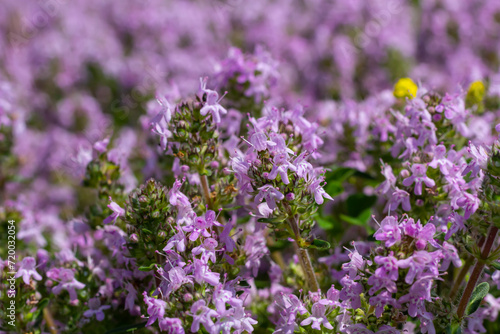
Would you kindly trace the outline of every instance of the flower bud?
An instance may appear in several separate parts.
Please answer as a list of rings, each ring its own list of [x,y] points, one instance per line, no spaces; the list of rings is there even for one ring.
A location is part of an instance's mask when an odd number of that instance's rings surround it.
[[[189,293],[187,293],[183,295],[183,301],[186,302],[191,302],[193,299],[193,295]]]
[[[130,242],[137,243],[139,240],[138,236],[136,236],[138,235],[134,233],[132,234],[131,234],[129,238]]]
[[[426,245],[426,241],[422,240],[417,240],[415,244],[415,245],[418,250],[422,250],[425,249]]]
[[[287,193],[286,195],[286,199],[289,201],[293,201],[295,198],[295,194],[293,193]]]
[[[404,169],[402,171],[401,169],[400,176],[403,178],[408,178],[410,176],[410,172],[408,170]]]

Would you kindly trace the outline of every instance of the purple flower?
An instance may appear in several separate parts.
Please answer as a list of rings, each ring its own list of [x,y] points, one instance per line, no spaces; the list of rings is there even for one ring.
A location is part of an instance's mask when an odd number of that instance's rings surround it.
[[[394,328],[388,325],[383,325],[378,329],[377,334],[401,334],[401,331]],[[405,331],[404,333],[406,333]]]
[[[432,161],[427,164],[431,167],[435,169],[439,167],[440,167],[440,170],[443,175],[447,175],[448,174],[448,170],[452,168],[453,167],[453,163],[445,157],[446,153],[446,147],[443,145],[437,145],[434,152],[434,157]]]
[[[109,197],[110,202],[111,202],[108,206],[108,208],[112,210],[113,212],[111,215],[106,218],[103,222],[104,224],[108,224],[111,222],[116,223],[117,218],[121,216],[121,217],[125,216],[125,210],[119,206],[116,202],[112,201],[111,197]]]
[[[164,126],[159,123],[152,123],[151,126],[151,131],[157,135],[160,136],[160,145],[161,149],[165,151],[167,147],[168,142],[168,138],[171,137],[172,133]]]
[[[449,265],[452,262],[456,268],[461,267],[462,263],[457,251],[455,247],[445,241],[442,246],[441,251],[442,260],[440,268],[441,271],[444,271],[448,269]]]
[[[384,276],[379,276],[375,274],[375,275],[370,276],[367,281],[368,284],[372,286],[369,291],[369,295],[374,295],[378,290],[384,289],[392,293],[398,292],[397,291],[397,287],[395,282],[389,278]]]
[[[190,207],[191,205],[186,195],[179,191],[183,183],[176,179],[173,186],[170,190],[168,194],[169,198],[169,203],[174,206],[177,206]]]
[[[323,204],[325,198],[329,200],[333,200],[333,198],[327,193],[325,191],[321,185],[322,181],[323,183],[323,178],[318,178],[308,185],[308,189],[310,193],[312,193],[315,199],[315,202],[319,205]]]
[[[375,334],[374,332],[368,329],[367,329],[366,325],[362,324],[353,324],[355,325],[351,325],[346,328],[346,332],[349,334]]]
[[[405,281],[408,284],[412,284],[415,278],[419,281],[421,275],[426,274],[426,276],[436,277],[438,276],[438,272],[435,261],[436,260],[431,254],[426,251],[416,251],[413,255],[406,259],[398,260],[398,264],[399,268],[409,268]]]
[[[201,86],[201,90],[206,94],[206,101],[200,112],[202,116],[206,116],[210,112],[212,116],[214,123],[218,124],[221,122],[220,113],[225,114],[227,113],[227,110],[218,103],[221,101],[225,94],[219,98],[219,94],[215,91],[206,88],[206,79],[200,79]]]
[[[451,236],[457,232],[465,229],[465,224],[466,218],[462,216],[455,212],[453,212],[449,219],[452,223],[452,225],[450,228],[447,232],[444,240],[448,240]]]
[[[270,253],[266,244],[266,240],[262,232],[248,235],[246,237],[244,248],[245,253],[247,256],[245,266],[247,269],[252,270],[252,274],[256,277],[261,263],[261,258]]]
[[[426,278],[415,282],[410,288],[409,293],[399,298],[398,303],[408,303],[408,313],[411,317],[415,317],[418,315],[422,315],[426,312],[425,307],[425,301],[432,302],[430,292],[432,285],[432,279]]]
[[[95,143],[94,142],[93,148],[97,151],[101,153],[105,152],[108,144],[109,144],[110,139],[111,138],[107,137],[102,140]]]
[[[214,323],[211,318],[220,316],[215,310],[213,310],[206,306],[205,300],[199,300],[192,304],[190,311],[190,314],[193,318],[193,322],[191,328],[191,332],[195,333],[200,330],[200,324],[202,324],[209,333],[214,333],[216,328]]]
[[[228,310],[223,313],[216,324],[216,330],[212,333],[218,333],[222,331],[222,334],[235,333],[233,334],[249,333],[253,332],[253,325],[258,323],[253,319],[246,313],[241,305],[235,307]],[[231,331],[232,327],[236,330]]]
[[[220,278],[220,274],[215,272],[211,272],[208,265],[204,262],[203,261],[198,259],[194,259],[193,270],[194,277],[197,282],[201,284],[206,282],[207,283],[213,286],[216,286],[219,282]]]
[[[264,199],[265,199],[267,204],[272,211],[276,208],[276,201],[280,201],[284,199],[284,195],[278,190],[271,185],[265,185],[265,186],[258,188],[259,192],[255,197],[255,201],[256,203],[260,202]]]
[[[105,315],[104,314],[103,310],[109,309],[111,306],[107,305],[101,306],[101,303],[99,298],[90,298],[88,302],[89,310],[86,310],[83,315],[88,318],[90,318],[94,316],[95,315],[96,316],[96,320],[100,321],[104,320]]]
[[[147,307],[147,312],[149,316],[148,320],[146,324],[146,327],[150,326],[157,320],[160,322],[164,317],[165,312],[166,302],[160,299],[152,298],[154,297],[149,297],[146,292],[143,292],[144,300],[145,303]]]
[[[487,164],[488,158],[488,154],[483,146],[477,146],[470,142],[469,141],[469,146],[467,150],[472,158],[471,163],[466,167],[462,173],[463,176],[471,172],[471,177],[476,177],[482,169],[485,169]]]
[[[464,213],[464,217],[465,219],[469,219],[472,214],[475,213],[478,208],[479,208],[480,202],[479,198],[475,195],[474,195],[464,192],[462,197],[457,200],[457,205],[460,207],[464,208],[465,212]]]
[[[411,209],[410,198],[410,194],[407,192],[396,187],[394,192],[392,194],[390,200],[387,205],[387,209],[392,210],[397,210],[397,209],[401,204],[403,210],[406,211],[410,211]]]
[[[212,238],[208,238],[204,240],[202,245],[196,247],[192,249],[192,254],[196,256],[197,255],[202,254],[201,259],[204,263],[205,261],[207,264],[210,259],[214,264],[216,261],[216,254],[215,254],[218,244],[216,240]]]
[[[307,313],[307,310],[297,296],[290,294],[286,294],[281,292],[275,296],[275,304],[278,306],[280,318],[277,325],[276,324],[275,333],[286,334],[292,334],[297,326],[296,321],[297,313],[303,314]]]
[[[272,169],[267,178],[270,180],[274,180],[277,177],[278,173],[281,177],[281,179],[284,184],[288,184],[290,183],[287,172],[289,168],[290,169],[295,172],[296,168],[294,165],[287,161],[287,155],[282,153],[275,156],[273,160],[274,164]]]
[[[385,241],[385,246],[390,247],[400,242],[401,240],[401,233],[398,222],[395,217],[390,216],[385,217],[380,224],[380,228],[376,231],[374,235],[375,239],[381,241]]]
[[[236,244],[230,234],[233,227],[233,223],[230,221],[225,225],[223,230],[219,237],[219,239],[224,248],[226,252],[231,252],[236,248]]]
[[[268,143],[272,145],[274,145],[274,143],[270,142],[267,137],[265,133],[261,132],[255,132],[250,138],[250,142],[256,151],[259,152],[264,150],[267,149]]]
[[[78,298],[75,289],[83,289],[86,285],[74,279],[74,274],[73,270],[69,269],[61,268],[62,269],[56,268],[52,268],[47,274],[48,277],[60,282],[60,284],[54,287],[53,290],[54,294],[57,295],[61,293],[63,289],[64,290],[68,291],[71,301],[76,301]],[[48,273],[51,272],[51,274]]]
[[[386,257],[380,256],[376,256],[374,260],[380,267],[375,270],[375,275],[382,277],[386,277],[396,282],[398,278],[398,268],[397,259],[393,255],[393,251]]]
[[[403,180],[403,185],[408,187],[415,183],[414,191],[416,195],[422,195],[422,182],[428,187],[432,187],[435,185],[435,181],[426,176],[427,165],[421,164],[413,164],[411,168],[412,172],[411,176]]]
[[[350,252],[349,254],[350,262],[342,264],[342,269],[348,272],[349,277],[356,277],[358,272],[364,269],[365,263],[366,262],[356,249],[354,252]]]
[[[382,166],[382,170],[381,174],[385,177],[386,180],[380,184],[377,188],[377,192],[381,194],[385,194],[395,187],[396,182],[396,178],[393,173],[392,168],[391,166],[387,164],[383,164]]]
[[[378,318],[382,315],[385,305],[391,305],[395,308],[401,308],[401,306],[392,296],[392,294],[387,291],[384,291],[373,297],[371,297],[369,301],[370,305],[375,306],[375,314]]]
[[[159,326],[160,330],[165,332],[168,334],[185,334],[185,333],[182,322],[179,318],[168,318],[166,317],[160,320],[159,321]]]
[[[166,251],[171,249],[176,246],[177,251],[180,252],[184,252],[186,248],[186,241],[187,243],[186,237],[182,229],[179,229],[178,233],[171,237],[164,248],[163,247],[163,251]]]
[[[214,225],[221,226],[216,220],[216,216],[214,210],[208,210],[203,217],[197,217],[192,225],[183,227],[183,230],[187,232],[191,232],[189,238],[192,241],[196,241],[200,235],[206,238],[212,236],[208,230]]]
[[[421,325],[420,325],[422,333],[436,334],[435,328],[433,324],[433,322],[434,316],[429,312],[425,312],[419,317],[420,319]]]
[[[300,323],[301,326],[306,326],[312,323],[312,328],[314,329],[321,330],[321,325],[328,329],[333,329],[333,327],[328,320],[325,315],[326,311],[326,306],[323,305],[319,303],[315,303],[312,307],[311,313],[313,313],[311,315]]]
[[[435,247],[440,247],[434,239],[434,235],[436,230],[436,228],[432,223],[428,223],[419,231],[417,236],[416,239],[415,245],[418,250],[422,250],[426,248],[428,242],[429,243]]]
[[[220,313],[226,312],[226,304],[229,304],[234,307],[243,306],[243,301],[235,297],[233,292],[224,289],[224,284],[218,284],[214,289],[213,294],[212,301],[216,307],[216,310]]]
[[[168,286],[165,292],[165,294],[167,297],[173,292],[177,291],[182,285],[187,284],[193,284],[192,276],[191,275],[187,275],[185,271],[182,267],[176,266],[178,267],[174,267],[168,271]]]
[[[346,276],[341,279],[341,283],[343,287],[339,295],[340,299],[341,299],[345,302],[350,300],[350,308],[356,309],[361,307],[361,303],[360,296],[363,292],[363,287],[360,283],[356,282],[349,278],[349,276]]]
[[[126,287],[126,291],[128,292],[127,296],[125,299],[125,310],[133,311],[135,307],[135,301],[137,298],[137,292],[133,285],[130,283],[128,283]]]
[[[422,250],[426,248],[428,242],[434,247],[439,248],[439,244],[434,240],[434,236],[436,231],[436,227],[432,223],[428,223],[424,226],[421,225],[420,221],[418,221],[415,224],[413,219],[410,219],[401,225],[405,234],[415,239],[415,246],[418,250]]]
[[[20,268],[18,270],[14,278],[18,278],[22,276],[24,283],[28,285],[30,284],[30,279],[32,276],[35,280],[39,281],[43,278],[42,277],[36,270],[36,260],[32,257],[25,257],[21,262]]]

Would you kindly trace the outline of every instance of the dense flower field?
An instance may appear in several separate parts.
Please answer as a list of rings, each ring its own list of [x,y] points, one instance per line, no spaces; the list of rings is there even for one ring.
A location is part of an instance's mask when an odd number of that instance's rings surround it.
[[[2,0],[0,10],[0,333],[226,333],[345,333],[349,334],[500,333],[500,242],[497,238],[500,219],[500,2],[495,0],[249,0]]]

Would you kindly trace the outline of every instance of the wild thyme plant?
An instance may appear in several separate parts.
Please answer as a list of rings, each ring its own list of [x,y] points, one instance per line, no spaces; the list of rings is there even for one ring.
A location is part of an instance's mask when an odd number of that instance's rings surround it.
[[[499,48],[500,6],[498,1],[267,1],[93,1],[52,1],[3,0],[0,5],[0,333],[80,333],[325,334],[422,333],[471,334],[500,332],[500,243],[498,236],[500,205],[500,99]]]

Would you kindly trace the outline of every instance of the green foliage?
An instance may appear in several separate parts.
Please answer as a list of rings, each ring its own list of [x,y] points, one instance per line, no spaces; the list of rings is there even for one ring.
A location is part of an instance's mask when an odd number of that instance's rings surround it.
[[[83,212],[89,225],[94,229],[102,225],[103,220],[112,213],[108,206],[110,196],[116,202],[120,204],[124,201],[124,187],[119,182],[121,174],[119,166],[108,160],[106,154],[101,154],[99,157],[91,161],[87,166],[85,176],[82,185],[82,187],[78,193],[78,205],[77,212]]]
[[[481,303],[484,298],[488,293],[490,288],[489,284],[487,282],[483,282],[479,284],[478,284],[474,290],[472,294],[466,309],[466,315],[470,315],[476,311],[479,307]]]
[[[128,246],[131,256],[137,259],[139,265],[143,271],[148,271],[153,269],[155,263],[158,263],[156,251],[163,249],[167,241],[174,233],[172,226],[173,220],[173,213],[167,197],[168,189],[156,181],[151,179],[130,193],[126,206],[126,212],[125,221],[130,227],[129,232],[138,234],[138,242],[130,242]]]

